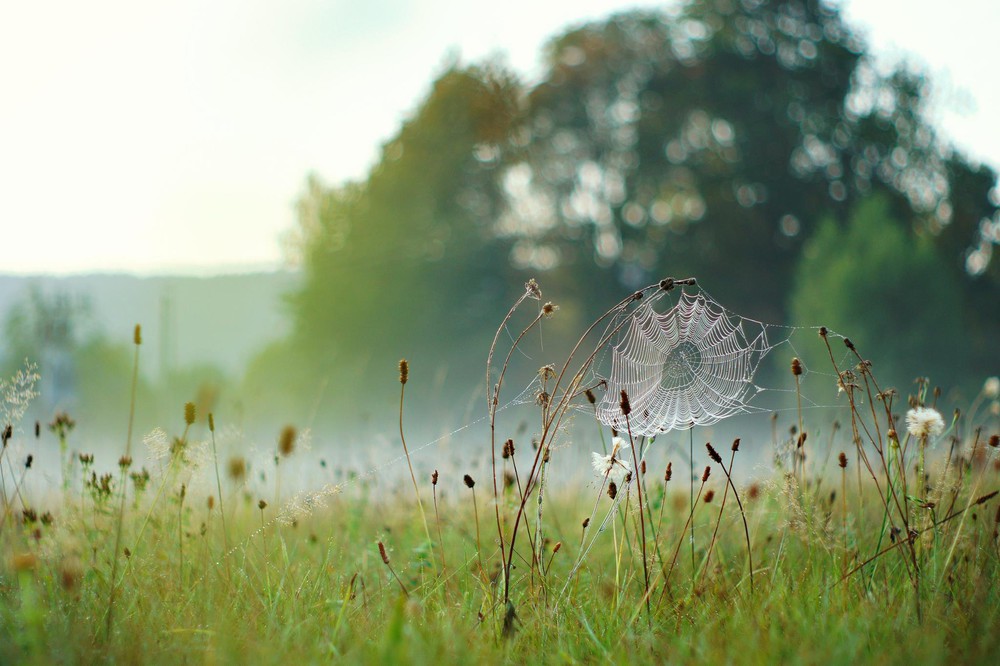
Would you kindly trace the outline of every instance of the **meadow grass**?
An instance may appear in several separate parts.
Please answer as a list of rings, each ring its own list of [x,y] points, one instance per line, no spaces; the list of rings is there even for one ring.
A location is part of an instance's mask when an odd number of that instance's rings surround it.
[[[433,460],[434,475],[417,476],[404,440],[402,392],[398,427],[412,487],[381,470],[308,494],[282,498],[278,462],[316,454],[295,448],[296,430],[284,428],[274,454],[274,483],[249,484],[245,459],[218,460],[214,419],[209,415],[210,444],[188,441],[197,416],[187,404],[180,436],[164,441],[152,473],[132,462],[130,439],[117,463],[87,454],[60,461],[62,486],[33,497],[23,480],[33,473],[30,450],[42,441],[4,427],[0,472],[4,513],[0,525],[0,664],[13,663],[540,663],[996,663],[1000,655],[1000,442],[989,418],[966,424],[957,411],[946,429],[925,381],[909,399],[906,429],[894,409],[895,392],[882,388],[849,339],[842,343],[856,358],[847,366],[820,329],[845,398],[845,425],[819,447],[806,436],[814,427],[799,409],[786,441],[772,444],[784,452],[767,478],[739,483],[740,443],[697,446],[693,487],[672,478],[672,462],[654,470],[646,439],[614,432],[609,454],[603,430],[577,445],[607,452],[595,457],[595,479],[568,487],[550,482],[547,473],[567,451],[552,444],[572,400],[594,395],[579,382],[593,354],[577,369],[542,367],[536,403],[543,431],[533,447],[504,440],[496,420],[506,360],[488,394],[493,477],[479,483],[448,460]],[[71,430],[52,425],[64,452]],[[626,424],[632,407],[624,390],[620,401]],[[524,331],[555,310],[548,302]],[[790,366],[797,389],[802,363]],[[932,438],[946,445],[927,451]],[[400,365],[403,386],[409,366]]]
[[[416,504],[404,494],[359,486],[288,522],[276,521],[255,499],[239,496],[228,504],[228,529],[239,541],[228,553],[217,501],[166,492],[155,505],[150,487],[124,512],[125,554],[112,631],[105,633],[117,516],[114,487],[105,493],[99,479],[83,496],[68,492],[49,522],[11,510],[3,529],[3,565],[0,576],[0,663],[157,662],[287,663],[344,660],[373,663],[561,663],[627,660],[631,662],[796,663],[990,663],[1000,652],[996,500],[983,501],[918,538],[924,572],[918,618],[906,559],[891,551],[844,579],[844,575],[875,552],[884,518],[871,488],[840,501],[836,483],[813,478],[801,487],[791,475],[777,474],[772,481],[741,489],[757,570],[751,590],[740,510],[729,501],[719,519],[721,483],[710,504],[701,499],[693,520],[703,536],[720,526],[708,569],[702,571],[709,539],[699,540],[693,572],[684,548],[667,586],[654,574],[651,614],[645,612],[643,574],[634,496],[618,503],[618,510],[568,586],[564,585],[581,549],[582,520],[590,513],[595,488],[549,491],[541,567],[531,567],[531,549],[517,549],[512,572],[514,631],[503,634],[497,545],[483,544],[487,573],[480,570],[473,504],[457,475],[438,481],[450,498],[439,502],[441,542],[430,549]],[[687,543],[683,528],[691,514],[685,490],[665,493],[651,471],[647,476],[650,510],[664,514],[648,564],[652,572],[662,572],[676,545]],[[991,464],[962,470],[966,480],[953,503],[960,510],[1000,485],[1000,475]],[[515,510],[517,488],[507,487],[501,513]],[[599,517],[614,503],[606,494],[599,501]],[[383,542],[392,572],[379,554]]]

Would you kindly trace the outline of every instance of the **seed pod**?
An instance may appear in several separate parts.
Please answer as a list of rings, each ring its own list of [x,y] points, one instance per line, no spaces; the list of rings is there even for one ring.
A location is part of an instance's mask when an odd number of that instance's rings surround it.
[[[383,542],[379,541],[378,544],[378,549],[382,560],[387,566],[390,562],[389,557]]]
[[[623,388],[620,394],[620,407],[623,415],[628,416],[631,412],[631,407],[627,393]]]

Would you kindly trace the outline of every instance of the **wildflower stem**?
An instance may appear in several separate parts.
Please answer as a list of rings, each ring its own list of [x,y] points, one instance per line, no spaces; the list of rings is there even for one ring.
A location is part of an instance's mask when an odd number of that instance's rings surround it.
[[[643,501],[642,482],[640,469],[632,434],[629,414],[625,414],[627,428],[629,436],[633,460],[633,474],[636,480],[637,496],[639,505],[638,510],[639,515],[642,557],[644,580],[644,597],[646,601],[647,615],[651,617],[651,612],[649,596],[649,580],[645,523],[645,515],[643,511],[644,502]]]
[[[226,556],[227,580],[231,580],[231,570],[228,556],[230,549],[225,517],[225,503],[223,498],[216,443],[214,421],[214,417],[210,412],[208,416],[211,436],[213,456],[219,501],[219,506],[221,518]]]
[[[117,581],[118,558],[121,542],[124,518],[126,491],[127,465],[121,465],[120,502],[114,549],[112,555],[112,571],[109,581],[110,587],[108,607],[106,615],[106,638],[110,638],[113,625],[113,611],[118,582]],[[131,442],[133,429],[138,375],[139,351],[141,344],[141,328],[137,324],[134,330],[134,348],[133,369],[130,396],[130,403],[126,442],[125,457],[131,458]],[[64,438],[61,436],[61,447],[65,446]],[[66,482],[64,473],[64,487]],[[67,469],[64,463],[63,469]]]
[[[430,535],[429,529],[422,503],[418,484],[417,484],[406,442],[403,427],[403,409],[405,389],[405,375],[401,373],[401,386],[399,408],[399,430],[402,443],[417,501],[418,508],[428,544],[432,544],[433,541]],[[401,371],[405,364],[408,372],[408,363],[404,360],[400,362]]]

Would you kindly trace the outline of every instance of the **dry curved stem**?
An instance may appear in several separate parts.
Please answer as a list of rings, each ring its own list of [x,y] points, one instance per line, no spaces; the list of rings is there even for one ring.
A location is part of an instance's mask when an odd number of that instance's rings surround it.
[[[530,325],[521,332],[509,351],[499,378],[495,386],[491,381],[491,375],[492,363],[500,335],[520,305],[528,298],[540,299],[541,293],[533,279],[526,283],[525,291],[514,303],[497,329],[488,352],[486,367],[486,392],[490,425],[491,458],[495,512],[502,563],[502,567],[505,577],[509,572],[504,548],[505,540],[502,522],[500,515],[500,500],[496,464],[496,413],[498,406],[500,389],[502,385],[503,376],[507,368],[512,354],[517,345],[527,332],[542,316],[541,312]]]
[[[711,557],[716,540],[729,490],[731,488],[738,504],[744,528],[747,548],[751,594],[754,594],[754,587],[752,549],[745,512],[737,491],[731,477],[731,473],[737,449],[734,445],[728,470],[724,464],[719,464],[727,480],[727,485],[723,495],[718,519],[706,556],[702,571],[702,577],[708,569]]]
[[[628,321],[624,320],[600,337],[594,349],[576,372],[556,403],[544,425],[538,449],[526,480],[524,496],[519,504],[508,549],[509,554],[506,559],[504,581],[504,602],[509,602],[509,569],[516,539],[517,530],[525,509],[527,498],[530,494],[535,480],[541,453],[561,427],[563,419],[570,407],[573,399],[578,393],[583,375],[590,368],[599,352]],[[653,290],[671,291],[677,285],[685,286],[697,284],[695,278],[676,279],[666,278],[656,283],[644,287],[620,301],[593,322],[580,337],[565,361],[557,377],[551,393],[555,396],[574,359],[586,340],[600,324],[612,316],[623,312],[633,303],[643,298],[646,292]]]
[[[1000,489],[981,496],[963,508],[950,513],[943,518],[932,523],[932,525],[924,529],[911,531],[905,539],[901,539],[881,550],[843,575],[837,582],[832,585],[831,589],[843,582],[856,573],[885,554],[908,543],[911,544],[916,541],[919,536],[930,531],[951,520],[962,515],[973,507],[988,502],[1000,493]]]
[[[504,564],[504,602],[509,602],[509,569],[514,550],[517,531],[535,480],[542,452],[559,429],[573,398],[577,393],[582,376],[592,363],[601,348],[624,325],[624,321],[602,338],[574,376],[569,387],[565,389],[544,423],[539,445],[525,483],[525,490],[517,511],[508,549],[508,555]],[[553,387],[551,394],[557,396],[558,389],[577,353],[591,333],[607,318],[624,310],[632,303],[642,298],[646,291],[661,288],[665,280],[633,293],[622,300],[595,320],[580,337],[564,363]],[[671,279],[671,288],[674,283]]]

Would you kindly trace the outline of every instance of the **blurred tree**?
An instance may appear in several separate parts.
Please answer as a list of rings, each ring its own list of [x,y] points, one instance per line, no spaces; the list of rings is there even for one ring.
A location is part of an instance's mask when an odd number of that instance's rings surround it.
[[[873,360],[875,374],[883,386],[907,387],[916,376],[930,376],[935,383],[948,386],[972,376],[967,346],[963,343],[965,326],[963,295],[959,284],[929,238],[909,234],[909,225],[892,215],[886,198],[875,195],[859,203],[844,228],[831,217],[825,218],[812,238],[806,242],[795,272],[790,302],[793,323],[805,326],[824,325],[852,339],[864,358]],[[809,366],[828,367],[824,352],[818,348],[813,358],[804,359]]]
[[[827,237],[846,226],[850,211],[877,194],[887,217],[906,222],[890,232],[876,225],[871,229],[923,257],[935,245],[935,269],[974,313],[962,316],[972,357],[990,360],[1000,321],[995,303],[1000,283],[1000,267],[989,256],[1000,235],[996,174],[955,154],[928,123],[924,78],[908,70],[880,71],[836,8],[818,0],[693,0],[663,11],[633,11],[569,31],[551,42],[542,79],[528,91],[499,66],[449,67],[433,85],[428,97],[385,148],[367,181],[330,188],[311,178],[300,203],[295,248],[305,268],[305,287],[291,300],[297,325],[289,349],[299,360],[279,363],[277,346],[259,366],[258,387],[272,381],[263,368],[297,368],[315,396],[332,376],[359,376],[372,364],[382,374],[395,358],[415,351],[448,351],[440,360],[478,373],[495,322],[527,273],[558,294],[568,320],[581,323],[629,290],[667,275],[696,275],[715,296],[741,313],[771,322],[786,321],[800,254],[823,220]],[[879,224],[876,214],[859,214],[857,224]]]
[[[9,376],[22,366],[26,359],[37,365],[41,379],[39,387],[40,399],[47,408],[68,408],[75,398],[77,376],[73,356],[79,343],[81,331],[89,315],[89,306],[85,300],[76,299],[65,293],[48,294],[38,285],[32,283],[25,298],[11,308],[4,323],[3,355],[0,364],[3,376]]]
[[[998,219],[996,201],[988,198],[997,175],[953,157],[924,116],[924,79],[905,71],[880,73],[836,8],[815,0],[696,0],[663,12],[632,12],[573,30],[550,43],[544,80],[530,92],[523,130],[528,147],[505,169],[509,227],[515,237],[514,265],[543,268],[562,263],[585,292],[602,295],[595,303],[664,275],[696,274],[717,297],[746,313],[772,321],[783,321],[791,277],[802,245],[824,215],[844,223],[848,210],[871,192],[881,192],[898,217],[916,220],[915,231],[948,237],[947,272],[962,274],[967,253],[987,237],[979,231],[980,219]],[[995,291],[1000,282],[993,274],[988,288]]]
[[[493,222],[498,215],[495,171],[510,143],[509,134],[516,111],[517,83],[497,66],[463,68],[452,65],[436,80],[426,101],[383,148],[380,161],[366,181],[329,189],[312,177],[299,204],[299,223],[294,244],[302,258],[306,276],[304,288],[293,297],[296,351],[308,360],[314,390],[333,371],[339,376],[365,371],[371,358],[378,359],[378,372],[391,379],[394,360],[417,349],[449,349],[449,362],[461,363],[464,336],[484,333],[485,323],[496,320],[495,301],[503,299],[511,287],[506,248],[494,232]]]

